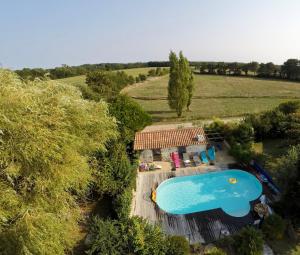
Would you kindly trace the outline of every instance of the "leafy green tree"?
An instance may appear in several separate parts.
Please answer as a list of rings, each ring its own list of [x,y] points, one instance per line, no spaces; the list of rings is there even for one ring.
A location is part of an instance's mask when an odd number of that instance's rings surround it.
[[[144,74],[139,74],[138,76],[141,82],[145,81],[147,78],[148,77]]]
[[[288,59],[283,65],[281,68],[281,70],[283,74],[287,79],[294,80],[300,80],[300,60],[296,59]]]
[[[191,104],[192,100],[192,98],[194,90],[194,79],[192,70],[190,70],[189,80],[187,86],[188,94],[187,109],[189,112],[190,110],[190,108],[189,108]]]
[[[135,217],[133,217],[122,221],[118,221],[104,220],[97,218],[94,219],[89,236],[88,253],[89,255],[104,254],[111,255],[109,254],[120,255],[126,254],[147,255],[154,255],[152,254],[162,255],[166,254],[165,237],[158,226],[149,225],[145,220]]]
[[[275,240],[282,239],[283,237],[286,225],[284,220],[280,216],[276,214],[272,214],[265,219],[262,225],[262,231],[266,239],[267,238],[269,240]]]
[[[287,101],[289,102],[281,103],[278,107],[278,109],[285,114],[289,114],[296,113],[300,108],[300,102],[298,101]]]
[[[94,156],[93,160],[89,161],[91,166],[94,170],[95,180],[95,190],[101,195],[107,194],[111,196],[116,196],[124,191],[128,187],[132,187],[136,172],[135,167],[131,164],[127,154],[125,145],[123,143],[116,141],[112,141],[107,147],[106,151],[98,151]]]
[[[141,130],[146,126],[151,124],[151,116],[146,112],[143,109],[139,104],[132,99],[126,95],[120,94],[110,102],[109,106],[109,110],[112,115],[117,119],[119,130],[122,135],[123,140],[126,144],[133,141],[135,133]]]
[[[169,236],[167,239],[167,251],[166,255],[186,255],[190,254],[190,249],[189,244],[185,237],[179,236]]]
[[[255,76],[259,67],[259,63],[254,61],[249,63],[248,64],[248,70],[254,73]]]
[[[181,117],[183,109],[187,106],[189,96],[188,87],[189,83],[191,83],[191,72],[188,61],[183,55],[181,51],[179,54],[179,60],[175,53],[171,51],[169,56],[170,64],[170,73],[168,87],[168,101],[170,108],[176,110],[177,116]]]
[[[108,115],[108,107],[104,102],[99,103],[82,99],[79,90],[72,86],[51,81],[37,81],[24,83],[11,72],[0,69],[0,147],[0,188],[1,192],[0,201],[0,249],[3,254],[64,254],[69,251],[78,240],[79,234],[79,227],[77,223],[80,218],[80,212],[77,200],[85,197],[87,191],[93,178],[92,171],[88,163],[90,154],[96,150],[104,150],[108,140],[117,138],[117,132],[115,120]]]
[[[263,236],[261,232],[252,227],[245,227],[245,228],[241,230],[239,234],[237,234],[234,238],[235,242],[234,243],[235,249],[236,247],[237,254],[242,255],[261,255],[263,250]]]

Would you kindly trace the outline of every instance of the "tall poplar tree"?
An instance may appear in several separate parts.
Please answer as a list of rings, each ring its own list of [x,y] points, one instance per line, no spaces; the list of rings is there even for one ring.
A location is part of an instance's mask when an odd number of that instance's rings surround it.
[[[184,108],[190,105],[191,101],[192,93],[193,89],[192,76],[188,61],[183,55],[181,51],[179,54],[179,59],[173,51],[171,51],[169,56],[170,66],[170,70],[168,88],[168,102],[170,108],[176,110],[177,116],[180,117]]]

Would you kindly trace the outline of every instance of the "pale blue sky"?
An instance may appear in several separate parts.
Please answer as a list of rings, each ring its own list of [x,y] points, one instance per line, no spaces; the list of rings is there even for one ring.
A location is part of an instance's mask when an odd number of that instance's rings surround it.
[[[294,0],[163,0],[12,0],[0,0],[0,62],[2,66],[11,68],[34,67],[51,67],[63,64],[76,65],[87,63],[114,62],[129,62],[159,60],[167,60],[170,49],[177,51],[182,50],[190,60],[209,61],[248,61],[255,60],[261,62],[271,61],[280,64],[288,58],[300,58],[300,0]]]

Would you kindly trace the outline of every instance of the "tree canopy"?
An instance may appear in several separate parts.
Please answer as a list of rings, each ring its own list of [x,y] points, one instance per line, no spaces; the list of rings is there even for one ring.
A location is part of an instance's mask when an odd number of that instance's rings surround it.
[[[188,60],[183,56],[182,52],[179,53],[179,59],[175,53],[171,51],[169,56],[170,66],[170,70],[168,86],[168,101],[170,108],[176,111],[178,117],[181,117],[184,108],[190,106],[193,92],[193,75],[191,69],[190,69]]]
[[[0,188],[1,192],[0,201],[0,249],[3,254],[63,254],[71,248],[77,240],[78,226],[77,222],[80,216],[77,199],[84,196],[92,179],[92,171],[88,163],[90,154],[96,150],[104,151],[108,141],[117,137],[116,123],[114,118],[109,117],[107,103],[82,100],[80,91],[75,87],[51,81],[44,81],[22,82],[10,71],[0,70]]]

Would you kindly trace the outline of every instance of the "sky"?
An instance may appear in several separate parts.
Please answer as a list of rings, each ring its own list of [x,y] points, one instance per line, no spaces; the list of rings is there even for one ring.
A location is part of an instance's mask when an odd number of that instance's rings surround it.
[[[23,0],[0,0],[0,67],[15,69],[26,67],[39,67],[48,68],[63,65],[77,65],[89,63],[116,62],[120,63],[161,60],[167,60],[170,49],[178,52],[182,50],[189,60],[198,61],[232,61],[247,62],[252,61],[282,63],[289,58],[300,58],[300,0],[294,0],[155,0]]]

